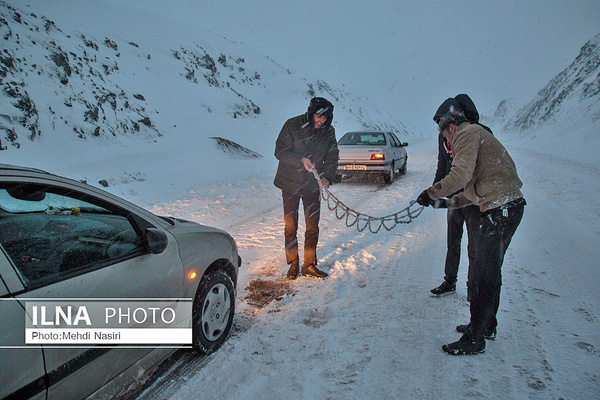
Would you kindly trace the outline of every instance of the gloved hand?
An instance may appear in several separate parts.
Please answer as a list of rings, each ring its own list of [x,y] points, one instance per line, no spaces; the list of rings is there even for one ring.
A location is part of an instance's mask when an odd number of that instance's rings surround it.
[[[419,195],[416,201],[417,201],[417,203],[425,207],[429,206],[429,205],[433,204],[433,200],[430,197],[427,192],[427,190],[425,190]]]

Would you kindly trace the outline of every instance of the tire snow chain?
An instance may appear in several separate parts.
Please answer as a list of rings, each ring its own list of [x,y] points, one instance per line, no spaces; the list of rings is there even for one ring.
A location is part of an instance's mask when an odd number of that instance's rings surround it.
[[[329,209],[334,212],[335,216],[340,220],[344,220],[347,227],[356,226],[359,232],[363,231],[368,227],[370,232],[374,234],[378,233],[383,226],[389,232],[399,224],[409,224],[420,215],[424,207],[417,204],[415,200],[411,200],[409,206],[393,214],[382,217],[375,217],[363,214],[350,208],[344,204],[325,187],[321,183],[321,178],[314,168],[312,172],[319,185],[320,191],[320,195],[327,204]]]

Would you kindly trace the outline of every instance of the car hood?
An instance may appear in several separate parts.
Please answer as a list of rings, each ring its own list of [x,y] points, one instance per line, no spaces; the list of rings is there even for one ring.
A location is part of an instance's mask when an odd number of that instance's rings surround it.
[[[191,221],[178,218],[171,217],[161,216],[161,218],[169,222],[173,227],[167,230],[175,234],[198,233],[209,233],[222,234],[230,236],[227,232],[218,228],[213,227],[201,224]]]
[[[223,230],[213,227],[182,219],[170,217],[161,217],[172,225],[166,230],[174,236],[180,247],[180,255],[185,266],[198,265],[195,259],[202,255],[211,260],[215,260],[221,257],[226,254],[234,266],[240,267],[241,263],[238,257],[238,250],[236,241],[230,234]]]

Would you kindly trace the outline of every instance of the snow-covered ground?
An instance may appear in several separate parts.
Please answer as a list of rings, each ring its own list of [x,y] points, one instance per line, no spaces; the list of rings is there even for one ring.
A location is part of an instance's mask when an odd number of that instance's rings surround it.
[[[331,274],[326,280],[303,278],[287,283],[283,249],[283,226],[280,193],[272,184],[273,171],[267,168],[268,161],[255,161],[256,165],[264,164],[264,173],[212,184],[182,187],[175,195],[143,197],[138,201],[157,213],[168,214],[221,227],[235,236],[244,262],[239,282],[236,323],[231,337],[221,350],[204,359],[184,356],[140,395],[141,399],[189,399],[198,397],[220,399],[368,399],[462,398],[543,399],[588,399],[600,395],[600,307],[598,263],[600,256],[600,206],[593,200],[600,198],[600,169],[536,152],[511,142],[508,146],[523,179],[527,204],[525,215],[509,249],[503,269],[503,283],[497,340],[488,342],[485,355],[454,357],[443,353],[440,345],[457,339],[456,324],[468,322],[469,314],[465,287],[467,264],[462,258],[457,293],[441,298],[429,297],[429,290],[442,282],[445,251],[445,210],[426,209],[413,223],[375,234],[349,229],[326,208],[322,211],[321,234],[318,254],[320,267]],[[435,137],[409,144],[409,171],[389,187],[372,180],[344,182],[332,186],[330,191],[351,208],[376,216],[392,214],[407,206],[432,180],[436,159]],[[258,280],[279,297],[264,307],[256,307],[251,296]]]

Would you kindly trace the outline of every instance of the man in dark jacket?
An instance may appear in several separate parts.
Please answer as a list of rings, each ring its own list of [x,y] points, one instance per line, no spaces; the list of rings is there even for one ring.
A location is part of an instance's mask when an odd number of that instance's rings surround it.
[[[319,176],[321,185],[328,187],[335,177],[339,153],[334,129],[331,125],[333,117],[333,105],[326,99],[319,97],[311,99],[307,113],[288,119],[284,125],[276,142],[275,156],[279,161],[277,172],[274,181],[275,186],[282,190],[285,230],[285,244],[286,260],[290,267],[286,277],[296,279],[299,272],[299,263],[297,233],[299,204],[302,199],[306,226],[304,248],[304,260],[301,272],[303,276],[325,277],[329,275],[318,269],[316,251],[318,241],[320,212],[320,192],[319,183],[314,175],[314,170]]]
[[[469,233],[476,227],[472,224],[477,222],[472,217],[478,218],[479,207],[473,205],[458,209],[447,209],[447,251],[445,263],[445,273],[444,280],[441,285],[431,290],[432,295],[440,296],[455,291],[460,260],[463,231],[463,226],[466,225],[468,237],[472,237]],[[479,122],[479,114],[473,101],[467,94],[459,94],[453,99],[447,99],[438,109],[433,117],[434,122],[438,123],[446,110],[449,103],[453,103],[462,109],[468,122],[474,124]],[[433,184],[437,183],[449,174],[452,161],[452,148],[440,132],[438,136],[438,162]],[[467,247],[470,264],[472,258],[474,246],[470,242]],[[468,280],[467,283],[467,298],[469,302],[471,297]],[[491,129],[480,124],[485,129],[492,133]]]

